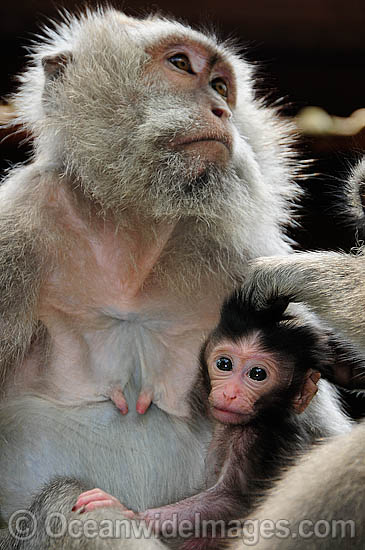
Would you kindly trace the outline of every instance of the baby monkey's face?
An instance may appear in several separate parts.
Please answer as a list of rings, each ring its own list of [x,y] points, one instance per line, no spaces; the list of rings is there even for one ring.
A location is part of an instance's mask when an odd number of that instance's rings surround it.
[[[279,391],[290,384],[293,371],[289,363],[282,368],[275,354],[264,350],[259,341],[258,334],[253,334],[248,337],[244,337],[234,342],[226,339],[212,345],[208,344],[205,357],[211,384],[211,390],[209,396],[209,402],[213,417],[220,422],[230,424],[242,424],[252,420],[258,411],[257,403],[259,399],[273,391]]]

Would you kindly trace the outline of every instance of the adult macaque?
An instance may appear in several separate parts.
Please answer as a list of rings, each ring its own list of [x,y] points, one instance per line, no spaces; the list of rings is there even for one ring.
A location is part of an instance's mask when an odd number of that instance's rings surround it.
[[[21,124],[35,136],[33,161],[12,170],[0,188],[0,374],[3,396],[0,411],[0,507],[2,519],[8,522],[14,512],[27,506],[41,519],[52,511],[68,513],[79,492],[100,486],[137,511],[184,499],[203,486],[204,457],[211,434],[210,422],[187,401],[198,369],[198,353],[205,336],[216,325],[222,300],[245,276],[249,258],[291,252],[282,227],[289,220],[298,189],[292,181],[293,161],[288,145],[292,129],[254,97],[252,69],[230,47],[178,23],[152,16],[140,21],[108,8],[69,18],[48,33],[42,45],[35,47],[32,62],[14,99]],[[323,381],[315,403],[306,408],[306,421],[315,434],[319,428],[332,435],[349,430],[349,422],[340,409],[333,389]],[[26,546],[27,550],[98,548],[107,547],[101,539],[49,539],[40,520],[35,535],[23,543],[4,533],[5,548]]]
[[[126,508],[114,497],[99,489],[91,490],[80,495],[73,509],[86,512],[105,507],[118,507],[130,517],[152,522],[156,533],[164,535],[165,527],[175,520],[177,526],[185,524],[185,537],[189,524],[192,537],[181,546],[186,549],[226,548],[226,542],[221,539],[228,537],[229,521],[247,516],[258,499],[273,481],[283,467],[298,453],[314,442],[312,428],[301,423],[299,414],[305,410],[317,390],[316,384],[320,377],[320,371],[326,371],[331,361],[331,352],[325,338],[317,334],[313,327],[283,314],[287,306],[284,302],[264,312],[257,312],[244,303],[240,294],[236,293],[223,305],[220,323],[208,339],[201,352],[201,369],[198,381],[192,392],[192,400],[202,400],[214,420],[213,436],[207,461],[207,468],[212,486],[204,491],[177,503],[135,514]]]

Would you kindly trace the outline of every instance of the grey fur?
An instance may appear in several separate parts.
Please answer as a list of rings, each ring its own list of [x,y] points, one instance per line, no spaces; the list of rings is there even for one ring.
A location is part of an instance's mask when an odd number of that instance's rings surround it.
[[[138,21],[109,8],[70,18],[46,32],[45,41],[35,48],[31,66],[21,78],[20,90],[14,99],[19,111],[19,122],[36,137],[33,162],[11,171],[0,188],[0,311],[1,321],[0,374],[5,394],[0,407],[0,510],[6,521],[14,511],[29,506],[42,516],[51,508],[69,510],[80,486],[71,481],[52,483],[59,476],[77,477],[91,487],[98,484],[136,510],[180,500],[202,487],[203,462],[210,435],[210,423],[188,407],[187,397],[195,377],[198,350],[207,332],[216,324],[222,298],[246,277],[247,260],[270,254],[287,254],[292,250],[281,225],[289,220],[299,190],[291,180],[295,173],[290,145],[292,126],[279,120],[275,112],[255,100],[251,67],[228,47],[179,23],[153,17]],[[187,163],[185,156],[170,149],[168,144],[181,132],[211,131],[192,94],[172,92],[162,80],[145,71],[151,59],[147,51],[171,38],[179,44],[192,39],[218,53],[230,65],[239,91],[237,103],[232,111],[233,155],[226,167],[208,166],[205,184],[195,187],[192,182],[199,158]],[[314,433],[334,434],[349,430],[350,424],[338,405],[335,392],[324,382],[304,420]],[[140,258],[133,248],[148,251],[158,249],[161,226],[169,236],[146,281],[141,282],[138,308],[121,284],[111,300],[110,294],[120,269],[129,268],[131,285],[138,276]],[[56,548],[116,548],[112,541],[67,539],[54,542]],[[109,399],[112,387],[122,387],[131,411],[123,418]],[[153,392],[153,404],[143,417],[133,411],[140,389]],[[30,541],[12,547],[43,550],[53,544],[40,533]],[[106,251],[98,244],[104,240],[121,245]],[[8,534],[4,533],[2,548],[12,548]],[[126,540],[122,548],[136,548],[136,542]],[[221,101],[210,88],[207,92],[215,103]],[[121,263],[112,265],[126,249]],[[89,259],[95,271],[89,270]]]
[[[321,318],[337,331],[349,339],[363,352],[365,345],[365,333],[363,329],[365,322],[365,298],[362,291],[365,259],[360,249],[356,255],[343,254],[334,252],[312,253],[297,253],[287,257],[262,258],[253,262],[245,282],[245,287],[258,307],[265,307],[266,302],[278,296],[287,296],[293,301],[305,303]]]
[[[345,548],[360,550],[364,548],[365,533],[363,520],[365,511],[364,488],[365,480],[364,451],[365,423],[361,423],[348,434],[336,437],[311,452],[286,473],[262,505],[247,518],[250,524],[243,539],[230,545],[233,550],[252,547],[252,540],[256,541],[254,548],[261,550],[292,550],[295,536],[295,550],[314,550],[318,548],[325,550],[339,550]],[[253,525],[258,525],[257,521],[269,520],[278,530],[273,529],[274,536],[268,538],[263,531],[249,534]],[[283,526],[290,529],[288,536],[283,537]]]
[[[324,321],[350,341],[363,353],[365,348],[365,299],[363,290],[365,261],[364,250],[360,241],[358,248],[353,250],[353,254],[344,254],[332,252],[298,253],[285,257],[267,257],[252,261],[245,280],[244,290],[258,307],[262,307],[277,296],[287,296],[291,301],[304,303]],[[346,185],[347,195],[347,220],[362,227],[365,223],[361,199],[362,188],[365,181],[365,159],[361,160],[352,172]]]

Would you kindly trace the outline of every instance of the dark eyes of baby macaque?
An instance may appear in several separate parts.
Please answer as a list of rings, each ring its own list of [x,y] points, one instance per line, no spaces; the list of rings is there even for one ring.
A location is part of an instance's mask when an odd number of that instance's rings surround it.
[[[227,346],[219,346],[210,357],[208,361],[208,369],[211,386],[209,398],[209,403],[212,416],[220,422],[231,424],[244,424],[254,417],[261,405],[265,403],[265,396],[272,396],[282,390],[289,389],[292,378],[294,367],[290,368],[289,359],[283,368],[282,362],[271,353],[246,349],[241,353],[242,346],[227,343]],[[321,373],[308,369],[302,386],[297,394],[293,396],[292,405],[294,410],[298,413],[303,412],[317,392],[317,384]]]

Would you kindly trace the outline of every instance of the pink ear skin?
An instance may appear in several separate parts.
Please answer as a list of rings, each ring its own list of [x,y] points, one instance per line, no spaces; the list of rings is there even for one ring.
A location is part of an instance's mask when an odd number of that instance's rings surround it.
[[[321,376],[319,372],[309,369],[306,374],[306,378],[303,384],[302,389],[299,395],[294,398],[292,405],[294,410],[297,414],[301,414],[308,406],[312,399],[316,394],[318,390],[317,384]]]

